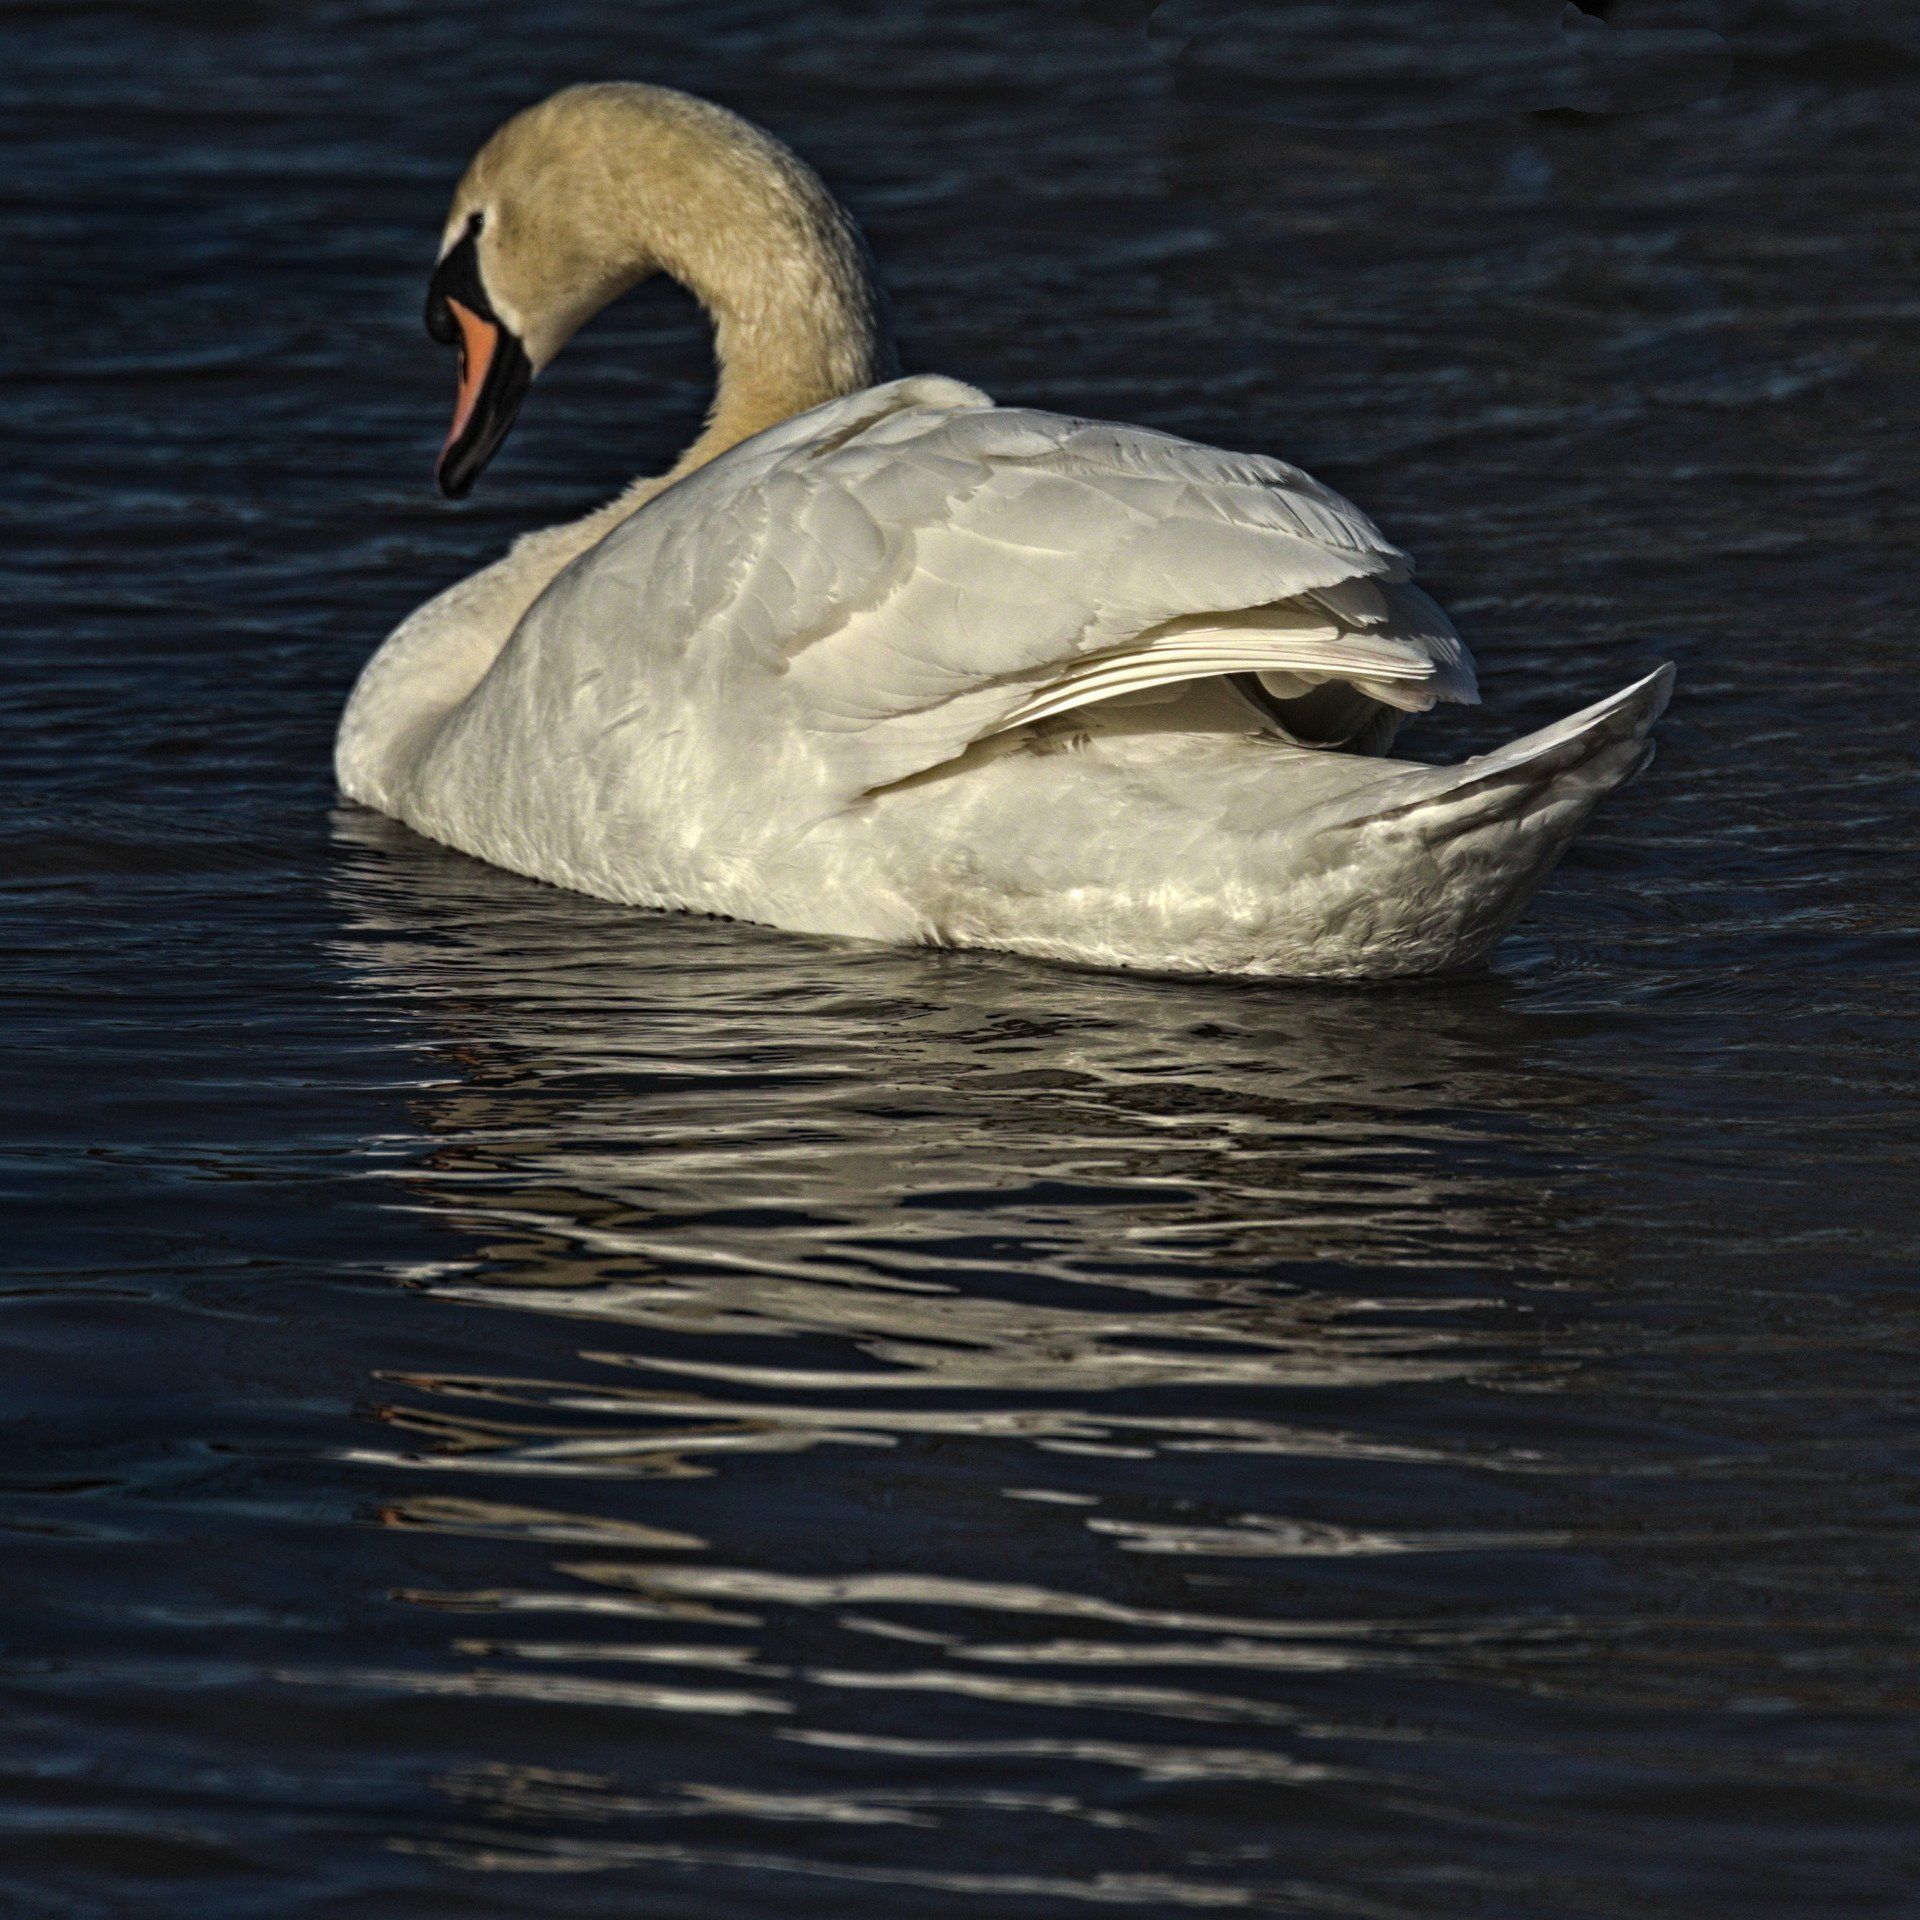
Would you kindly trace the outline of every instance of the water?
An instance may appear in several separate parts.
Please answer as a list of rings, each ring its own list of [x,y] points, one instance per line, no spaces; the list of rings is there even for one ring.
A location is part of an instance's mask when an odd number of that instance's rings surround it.
[[[1651,117],[1311,131],[1246,112],[1247,77],[1134,37],[1122,10],[734,5],[159,5],[5,5],[4,942],[9,952],[0,1649],[0,1910],[13,1917],[814,1916],[1862,1916],[1916,1911],[1917,1052],[1912,437],[1920,30],[1897,3],[1725,7],[1738,70],[1726,95]],[[500,546],[670,459],[703,402],[703,339],[684,301],[648,291],[584,335],[465,510],[429,491],[452,375],[417,312],[450,180],[497,116],[556,83],[590,75],[656,76],[720,94],[799,141],[848,193],[886,263],[908,360],[1033,400],[1289,453],[1356,494],[1414,549],[1478,647],[1491,709],[1427,723],[1409,744],[1442,758],[1545,721],[1671,656],[1683,675],[1655,771],[1607,812],[1487,974],[1431,988],[1339,992],[1103,977],[990,956],[885,952],[609,908],[497,875],[334,802],[330,728],[358,662],[405,609]],[[1416,40],[1325,48],[1423,72]]]

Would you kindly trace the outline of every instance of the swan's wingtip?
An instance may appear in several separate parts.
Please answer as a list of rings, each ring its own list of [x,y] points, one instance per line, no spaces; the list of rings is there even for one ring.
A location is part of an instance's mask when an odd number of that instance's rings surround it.
[[[1666,710],[1677,682],[1677,664],[1670,661],[1662,664],[1626,690],[1628,696],[1644,694],[1649,710],[1647,717],[1649,722],[1656,721]]]
[[[1623,716],[1636,731],[1644,732],[1652,727],[1667,709],[1678,674],[1674,662],[1664,663],[1627,686],[1581,710],[1556,725],[1515,745],[1522,746],[1551,737],[1585,733]]]

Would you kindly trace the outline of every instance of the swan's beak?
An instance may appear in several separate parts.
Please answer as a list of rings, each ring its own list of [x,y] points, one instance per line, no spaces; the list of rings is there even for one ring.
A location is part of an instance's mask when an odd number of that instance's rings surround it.
[[[533,376],[533,367],[519,339],[495,314],[481,278],[475,242],[479,229],[479,216],[441,262],[430,283],[425,322],[432,338],[459,349],[459,376],[453,420],[436,466],[438,485],[449,498],[463,498],[507,437]]]
[[[450,498],[463,498],[508,435],[532,379],[532,366],[518,340],[499,322],[475,312],[454,298],[447,303],[457,331],[459,376],[454,415],[436,467],[439,488]]]

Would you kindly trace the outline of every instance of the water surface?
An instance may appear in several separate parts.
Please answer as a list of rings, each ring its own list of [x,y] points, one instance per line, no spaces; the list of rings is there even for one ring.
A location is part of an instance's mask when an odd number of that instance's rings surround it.
[[[26,1919],[821,1915],[1770,1916],[1909,1914],[1920,1864],[1915,1415],[1920,1411],[1914,644],[1918,27],[1896,3],[1711,8],[1739,58],[1726,94],[1650,116],[1307,130],[1249,110],[1247,74],[1150,46],[1120,9],[670,5],[4,5],[5,672],[0,927],[9,958],[0,1574],[0,1911]],[[359,661],[424,594],[674,454],[704,403],[704,341],[684,300],[649,289],[581,336],[466,509],[429,490],[451,376],[418,311],[450,181],[499,115],[567,79],[658,77],[718,94],[796,140],[848,195],[882,254],[908,360],[1032,401],[1287,453],[1354,493],[1414,550],[1480,653],[1489,710],[1423,723],[1408,746],[1453,758],[1678,659],[1683,679],[1654,772],[1607,811],[1486,974],[1432,987],[1350,992],[1103,976],[991,956],[888,952],[606,907],[486,870],[334,800],[329,733]],[[1408,37],[1325,40],[1331,67],[1418,74],[1440,51]]]

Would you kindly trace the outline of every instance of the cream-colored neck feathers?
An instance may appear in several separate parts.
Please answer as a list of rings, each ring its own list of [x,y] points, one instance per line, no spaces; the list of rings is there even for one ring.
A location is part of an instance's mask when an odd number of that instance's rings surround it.
[[[637,84],[599,84],[568,89],[513,118],[486,143],[458,188],[446,234],[450,247],[480,214],[478,249],[482,280],[500,318],[516,332],[538,371],[599,308],[655,272],[666,272],[699,298],[713,321],[718,386],[705,429],[669,474],[626,496],[625,508],[748,437],[799,412],[888,378],[897,371],[864,242],[813,170],[774,138],[732,112],[673,90]]]

